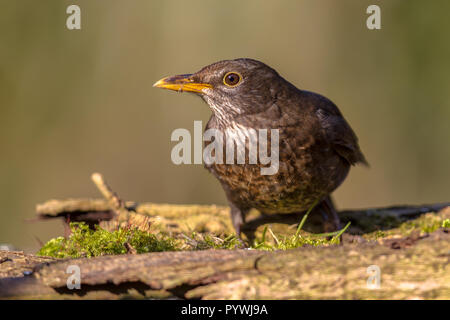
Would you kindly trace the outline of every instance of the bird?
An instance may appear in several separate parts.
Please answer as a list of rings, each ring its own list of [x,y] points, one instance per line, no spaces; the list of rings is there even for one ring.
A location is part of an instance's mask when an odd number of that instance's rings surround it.
[[[262,62],[248,58],[240,58],[231,60],[223,60],[204,67],[197,72],[166,77],[156,82],[153,86],[159,88],[192,93],[201,97],[210,107],[212,114],[205,127],[205,131],[212,129],[223,134],[225,140],[232,138],[231,133],[235,134],[234,139],[242,141],[246,151],[250,148],[249,132],[260,130],[276,131],[278,135],[278,170],[272,174],[262,174],[261,169],[264,165],[260,163],[248,163],[248,154],[245,163],[227,163],[218,161],[211,163],[205,163],[205,167],[218,179],[224,190],[230,209],[232,223],[238,237],[240,237],[246,214],[252,209],[256,209],[264,215],[277,214],[304,213],[311,209],[322,217],[324,232],[331,232],[340,229],[340,220],[330,195],[339,187],[348,175],[351,166],[358,164],[369,165],[358,144],[358,138],[338,108],[331,100],[320,94],[298,88],[285,79],[274,69]],[[205,147],[211,142],[205,141]]]

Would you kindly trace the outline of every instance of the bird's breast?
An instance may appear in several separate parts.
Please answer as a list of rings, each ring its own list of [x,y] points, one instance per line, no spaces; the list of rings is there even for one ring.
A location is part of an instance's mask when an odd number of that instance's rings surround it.
[[[234,202],[268,212],[296,212],[307,209],[315,200],[330,193],[344,180],[349,168],[327,145],[322,143],[311,135],[299,136],[296,128],[279,128],[278,147],[278,169],[274,174],[268,175],[261,174],[261,169],[269,165],[260,162],[252,163],[251,154],[255,149],[251,142],[256,136],[258,159],[261,148],[259,129],[235,123],[226,128],[219,131],[223,134],[223,153],[224,161],[220,163],[215,162],[206,166],[230,192]],[[269,132],[265,146],[267,148],[266,155],[270,155],[273,147],[271,137]],[[229,152],[233,152],[232,163],[226,161]],[[245,159],[245,163],[239,163],[239,155]],[[235,150],[230,149],[231,144]]]

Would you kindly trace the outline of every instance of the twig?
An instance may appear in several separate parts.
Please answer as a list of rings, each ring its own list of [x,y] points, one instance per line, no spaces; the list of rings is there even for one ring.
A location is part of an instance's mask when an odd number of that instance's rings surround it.
[[[127,251],[127,254],[137,254],[137,252],[135,248],[128,242],[125,242],[124,245]]]
[[[124,208],[124,204],[123,202],[119,197],[111,188],[106,182],[103,177],[100,173],[93,173],[91,177],[92,180],[102,194],[108,202],[112,209],[118,210]]]
[[[92,180],[107,201],[111,210],[115,212],[116,216],[112,221],[105,222],[103,226],[106,228],[116,225],[117,221],[120,228],[122,221],[129,225],[131,213],[126,209],[124,203],[117,194],[117,193],[113,191],[111,187],[108,185],[103,177],[100,173],[94,173],[91,177]]]

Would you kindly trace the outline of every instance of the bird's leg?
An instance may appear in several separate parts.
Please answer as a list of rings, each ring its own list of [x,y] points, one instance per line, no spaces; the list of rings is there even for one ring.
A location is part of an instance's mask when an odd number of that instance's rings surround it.
[[[323,223],[323,228],[325,233],[337,231],[341,228],[340,221],[339,216],[338,218],[337,212],[330,197],[328,196],[313,209],[321,215]]]
[[[237,207],[234,203],[230,202],[229,201],[230,208],[230,212],[233,226],[236,232],[237,237],[240,238],[242,224],[245,222],[245,213],[241,208]]]
[[[245,221],[245,215],[247,211],[240,208],[230,201],[229,203],[230,207],[230,212],[233,226],[236,232],[237,239],[240,243],[242,248],[246,248],[249,246],[242,240],[241,235],[241,228]]]

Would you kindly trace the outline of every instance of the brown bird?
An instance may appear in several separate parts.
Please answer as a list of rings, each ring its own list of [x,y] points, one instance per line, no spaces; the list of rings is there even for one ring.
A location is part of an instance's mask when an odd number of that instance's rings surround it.
[[[240,235],[241,227],[245,220],[245,215],[250,209],[255,208],[264,214],[283,213],[298,213],[306,211],[315,204],[314,210],[322,215],[325,232],[335,231],[340,228],[339,218],[329,195],[345,180],[351,166],[360,163],[368,165],[359,147],[357,137],[335,104],[323,96],[315,93],[299,89],[280,76],[276,71],[265,64],[256,60],[241,58],[241,59],[221,61],[210,65],[193,74],[184,74],[161,79],[153,86],[183,92],[192,92],[200,96],[210,107],[213,113],[204,130],[215,129],[224,134],[224,141],[234,139],[243,143],[246,152],[245,163],[208,163],[204,166],[219,180],[225,192],[231,208],[231,216],[236,233]],[[249,163],[250,133],[266,128],[269,133],[267,147],[272,148],[272,129],[278,129],[279,164],[276,173],[263,175],[260,168],[268,166],[260,163]],[[239,155],[237,151],[234,160]]]

